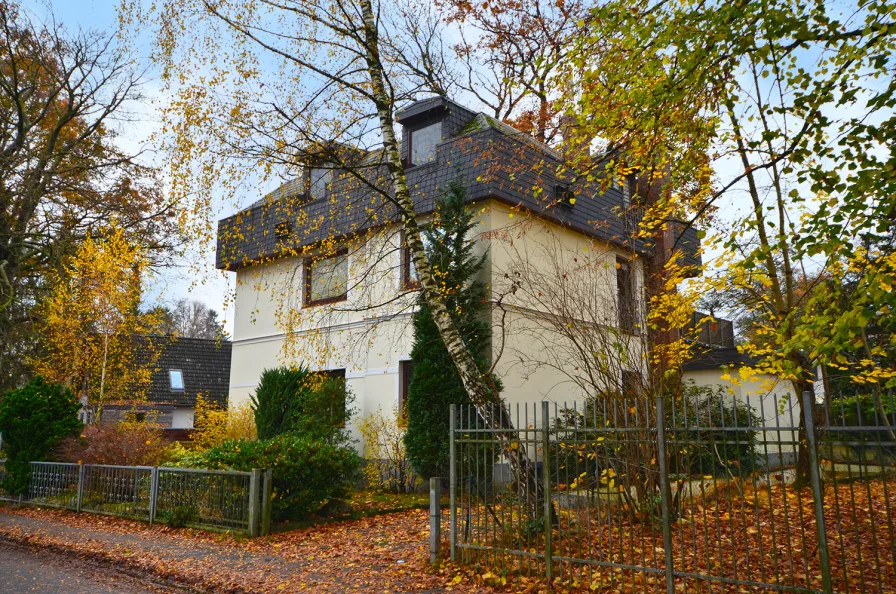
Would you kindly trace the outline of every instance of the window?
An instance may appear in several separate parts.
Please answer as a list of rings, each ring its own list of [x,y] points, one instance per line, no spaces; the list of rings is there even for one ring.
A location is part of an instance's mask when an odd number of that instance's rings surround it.
[[[562,185],[555,186],[555,197],[557,205],[565,207],[572,207],[575,203],[574,195],[568,186]]]
[[[288,238],[291,232],[292,228],[291,222],[287,221],[282,221],[275,226],[275,234],[276,238],[282,240]]]
[[[399,361],[399,392],[398,407],[399,421],[403,423],[406,422],[406,405],[409,392],[409,388],[413,375],[413,362],[409,360]]]
[[[401,288],[407,290],[420,288],[420,278],[414,262],[411,256],[411,250],[406,244],[405,234],[402,233],[401,240],[402,243],[401,252],[400,272],[401,276]],[[430,243],[426,235],[421,234],[424,250],[428,255],[432,253]]]
[[[441,140],[441,121],[410,132],[410,165],[417,165],[425,164],[434,161],[436,157],[436,146]]]
[[[333,424],[338,427],[344,427],[347,413],[346,406],[346,370],[343,368],[317,372],[318,377],[322,379],[323,383],[320,389],[323,394],[330,399],[330,415],[333,420]]]
[[[642,384],[643,380],[642,375],[639,371],[629,370],[623,370],[622,375],[622,392],[624,397],[632,397],[640,395],[642,392]]]
[[[184,383],[183,374],[182,370],[174,369],[170,369],[169,371],[170,391],[184,391]]]
[[[128,411],[125,415],[125,420],[130,423],[142,423],[146,421],[147,415],[145,412]]]
[[[622,204],[623,210],[627,210],[631,208],[634,197],[637,195],[637,181],[634,174],[630,174],[625,177],[622,184]]]
[[[308,169],[307,191],[311,200],[324,198],[330,183],[332,175],[332,170],[324,168],[313,167]]]
[[[623,331],[629,333],[633,333],[635,328],[635,315],[636,307],[634,293],[634,281],[631,262],[621,258],[617,258],[616,263],[617,291],[617,305],[619,317],[619,328]]]
[[[320,259],[307,259],[305,263],[305,305],[315,305],[345,300],[347,295],[347,277],[348,273],[347,258],[347,253],[343,251],[333,256]]]

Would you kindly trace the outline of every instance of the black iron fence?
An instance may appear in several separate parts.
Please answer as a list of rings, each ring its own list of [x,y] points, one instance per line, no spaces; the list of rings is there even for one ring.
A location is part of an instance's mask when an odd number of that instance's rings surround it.
[[[896,487],[896,440],[883,412],[856,425],[846,421],[851,416],[834,402],[820,407],[808,393],[801,404],[775,395],[738,398],[718,395],[682,401],[615,399],[564,406],[547,402],[491,411],[504,427],[485,427],[475,407],[457,407],[452,411],[450,536],[452,557],[500,572],[545,575],[566,585],[610,592],[730,592],[753,591],[816,592],[896,592],[896,502],[890,494]],[[524,464],[511,464],[517,449],[526,452]]]
[[[177,517],[179,523],[205,528],[233,530],[254,536],[267,534],[270,528],[272,479],[271,471],[254,470],[249,472],[134,466],[96,465],[50,462],[31,462],[28,490],[20,495],[11,495],[0,490],[0,501],[54,507],[77,511],[140,519],[152,522]],[[4,475],[3,460],[0,460],[0,481]]]

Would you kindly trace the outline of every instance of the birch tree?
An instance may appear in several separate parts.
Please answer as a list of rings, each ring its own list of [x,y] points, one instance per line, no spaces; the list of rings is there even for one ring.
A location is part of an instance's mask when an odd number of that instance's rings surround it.
[[[439,69],[411,69],[405,51],[409,35],[407,21],[390,4],[361,0],[315,0],[308,2],[228,2],[195,0],[159,3],[155,12],[144,15],[156,29],[156,56],[174,98],[165,115],[166,125],[162,141],[171,156],[173,184],[180,199],[193,203],[192,212],[207,216],[210,196],[216,191],[232,197],[245,190],[247,180],[292,179],[311,181],[300,172],[315,164],[366,190],[371,201],[351,206],[367,224],[394,223],[400,230],[419,278],[419,289],[465,387],[488,427],[511,429],[496,389],[468,349],[446,307],[440,283],[427,259],[396,130],[395,112],[415,98],[444,92],[444,86],[432,76]],[[353,238],[328,235],[308,246],[299,239],[280,240],[282,254],[306,257],[335,253],[343,245],[360,260],[373,235],[360,233]],[[277,201],[269,196],[273,208],[291,210],[294,237],[325,227],[329,218],[344,214],[348,206],[332,195],[330,212],[314,220],[288,200]],[[523,449],[506,447],[504,452],[517,472],[528,478],[521,487],[535,512],[540,494],[534,468]],[[214,218],[204,216],[194,221],[193,235],[212,240]],[[376,267],[372,265],[358,275],[367,284]],[[512,432],[496,434],[509,447]],[[294,319],[303,312],[293,307],[284,314]],[[122,14],[138,14],[133,6]],[[433,55],[429,47],[419,53]]]

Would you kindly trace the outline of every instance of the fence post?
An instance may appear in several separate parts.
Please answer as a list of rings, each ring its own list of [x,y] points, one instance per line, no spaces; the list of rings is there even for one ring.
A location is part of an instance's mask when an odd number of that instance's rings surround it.
[[[545,571],[546,579],[550,582],[553,578],[553,567],[552,563],[553,549],[552,545],[553,515],[551,496],[551,486],[550,459],[549,402],[543,400],[542,405],[542,455],[544,510],[545,550]]]
[[[258,536],[259,530],[259,512],[258,508],[260,496],[260,489],[261,469],[252,469],[250,476],[248,512],[248,530],[250,538]]]
[[[430,563],[435,564],[438,560],[441,535],[441,510],[440,506],[441,494],[441,477],[430,477]]]
[[[154,523],[157,509],[157,505],[159,484],[159,467],[153,467],[151,471],[150,499],[149,508],[149,522],[151,526]]]
[[[656,399],[656,418],[660,490],[661,494],[661,508],[665,562],[666,594],[674,594],[674,576],[671,528],[671,517],[669,483],[666,447],[664,399],[659,395]]]
[[[814,395],[811,391],[803,391],[802,396],[803,400],[802,404],[807,440],[807,450],[809,458],[809,464],[810,478],[813,494],[820,567],[822,574],[822,586],[824,594],[832,594],[832,586],[829,555],[824,519],[823,498],[824,495],[820,480],[814,420],[814,410],[815,406]]]
[[[264,536],[270,533],[272,510],[272,469],[268,468],[264,474],[264,478],[262,508],[262,520],[261,535]]]
[[[450,560],[456,561],[456,529],[457,525],[456,508],[456,487],[457,483],[456,470],[456,446],[455,442],[456,436],[456,405],[451,403],[450,408],[449,431],[449,497],[450,501],[449,520],[449,530]]]
[[[76,512],[79,513],[82,511],[83,495],[84,482],[85,474],[85,464],[79,464],[78,485],[77,489],[76,504]]]

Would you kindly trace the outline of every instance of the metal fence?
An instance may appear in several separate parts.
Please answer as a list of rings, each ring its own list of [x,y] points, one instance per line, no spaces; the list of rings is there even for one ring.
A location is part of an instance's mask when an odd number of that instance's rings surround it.
[[[151,523],[178,515],[190,525],[198,527],[241,531],[251,536],[264,535],[270,531],[271,511],[272,472],[258,469],[248,472],[133,466],[93,465],[49,462],[32,462],[28,491],[15,497],[0,490],[0,500],[146,520]],[[4,474],[3,460],[0,460],[0,482]]]
[[[820,408],[807,393],[800,408],[791,399],[716,396],[675,402],[641,399],[615,399],[565,406],[547,402],[481,412],[474,407],[452,407],[450,537],[452,558],[509,573],[541,574],[570,586],[610,592],[734,592],[751,591],[816,592],[896,592],[896,501],[890,495],[896,488],[896,441],[885,412],[856,415],[835,403]],[[482,417],[495,419],[486,426]]]

